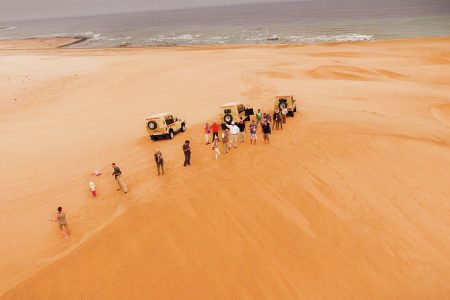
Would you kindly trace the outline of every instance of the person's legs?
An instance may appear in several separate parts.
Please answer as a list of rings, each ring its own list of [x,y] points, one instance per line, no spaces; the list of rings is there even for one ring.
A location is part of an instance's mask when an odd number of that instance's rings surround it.
[[[67,234],[65,227],[64,229],[65,225],[66,224],[59,224],[59,228],[64,237],[64,238],[68,238],[69,236],[68,232]]]
[[[187,163],[190,167],[191,153],[188,153],[187,158]]]
[[[124,192],[125,193],[129,192],[128,191],[128,189],[126,185],[121,178],[121,175],[117,176],[116,180],[118,181],[120,189],[122,189]]]
[[[215,149],[215,156],[216,160],[218,160],[220,156],[220,152],[217,146]]]
[[[208,144],[209,144],[209,134],[205,133],[205,143]]]
[[[164,174],[164,162],[161,162],[160,167],[161,165],[161,170],[163,176]]]
[[[96,191],[94,191],[96,190],[92,191],[92,194],[95,199],[96,195]]]
[[[237,148],[237,142],[238,144],[237,139],[237,135],[232,135],[234,148]]]
[[[116,181],[117,181],[118,187],[117,191],[121,190],[120,175],[119,175],[115,177]]]
[[[184,156],[185,154],[184,166],[186,166],[188,161],[188,155],[185,151]]]

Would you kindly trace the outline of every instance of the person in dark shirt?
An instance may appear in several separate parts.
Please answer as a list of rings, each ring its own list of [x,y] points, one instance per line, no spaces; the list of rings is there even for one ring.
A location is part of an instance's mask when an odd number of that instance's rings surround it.
[[[188,164],[190,166],[191,153],[190,142],[189,140],[186,140],[182,147],[184,154],[185,158],[184,162],[184,166],[185,168]]]
[[[157,149],[154,155],[154,157],[157,167],[158,172],[158,176],[162,174],[163,176],[164,174],[164,160],[162,154],[159,149]]]
[[[128,189],[126,185],[121,178],[122,173],[119,167],[114,163],[112,163],[113,170],[114,170],[112,174],[115,178],[117,182],[119,187],[116,191],[123,190],[125,194],[126,193],[128,192]]]
[[[265,144],[270,144],[270,140],[271,126],[270,122],[264,122],[262,126],[263,133],[264,139]]]
[[[245,133],[246,131],[246,127],[245,122],[241,119],[238,124],[239,129],[240,131],[239,135],[240,137],[240,141],[241,143],[244,142]]]

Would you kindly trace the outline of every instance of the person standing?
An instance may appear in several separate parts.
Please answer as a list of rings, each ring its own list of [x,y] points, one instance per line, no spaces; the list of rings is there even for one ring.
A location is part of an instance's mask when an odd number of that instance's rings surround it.
[[[241,119],[238,124],[239,129],[240,131],[239,133],[240,137],[240,141],[241,143],[244,142],[245,134],[246,130],[246,126],[244,121]]]
[[[122,191],[126,194],[128,191],[128,189],[121,177],[122,173],[119,167],[114,163],[112,163],[113,170],[114,170],[112,174],[117,182],[119,187],[117,190],[117,191],[124,190]]]
[[[262,124],[263,135],[265,144],[270,144],[270,140],[271,126],[270,122],[266,122]]]
[[[259,122],[260,124],[262,120],[262,116],[263,116],[260,109],[258,109],[258,111],[256,115],[256,126],[258,126]]]
[[[257,131],[257,122],[256,124],[254,119],[250,125],[249,124],[250,138],[251,144],[255,144],[256,146],[256,142],[257,136],[256,137]]]
[[[209,145],[210,144],[209,139],[210,135],[210,131],[211,131],[210,127],[208,123],[206,123],[204,129],[205,137],[205,141],[206,145]]]
[[[214,141],[215,137],[219,138],[219,134],[220,126],[217,122],[214,121],[210,128],[212,131],[212,142]],[[220,140],[219,141],[220,143]]]
[[[154,155],[154,158],[157,166],[158,176],[163,175],[164,175],[164,160],[161,151],[158,149],[157,149]]]
[[[275,110],[273,116],[274,125],[273,123],[273,129],[277,129],[276,130],[280,129],[280,124],[281,120],[280,118],[280,114],[278,110]]]
[[[95,198],[97,196],[96,191],[96,187],[94,182],[92,181],[89,182],[89,187],[91,191],[93,197]]]
[[[239,127],[234,123],[236,122],[232,122],[231,125],[226,125],[230,130],[231,137],[230,142],[230,149],[232,145],[233,146],[235,147],[233,148],[237,148],[237,136],[240,132],[240,131]]]
[[[184,162],[184,166],[185,168],[188,164],[190,167],[191,152],[190,141],[188,140],[186,140],[182,147],[184,154],[185,158]]]
[[[287,107],[285,106],[287,105],[283,105],[281,110],[282,118],[282,123],[285,124],[286,122],[288,111]]]
[[[215,159],[218,160],[220,156],[219,143],[218,137],[215,137],[214,142],[213,140],[212,148],[215,152]]]
[[[226,153],[228,153],[229,147],[229,139],[230,133],[228,128],[227,128],[223,131],[222,136],[223,152]]]
[[[65,213],[62,209],[62,207],[58,207],[57,209],[57,213],[55,214],[54,218],[50,220],[50,221],[59,223],[58,224],[58,226],[60,230],[66,239],[69,238],[70,234],[71,233],[66,220]]]

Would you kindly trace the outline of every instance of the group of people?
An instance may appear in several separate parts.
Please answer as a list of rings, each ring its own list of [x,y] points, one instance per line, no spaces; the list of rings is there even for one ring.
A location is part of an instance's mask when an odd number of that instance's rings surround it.
[[[231,122],[231,124],[222,124],[222,126],[215,122],[210,125],[206,123],[204,129],[206,145],[212,145],[212,150],[214,150],[216,161],[220,158],[221,152],[219,149],[222,142],[222,152],[227,153],[233,148],[237,148],[239,143],[244,142],[247,129],[245,122],[241,119],[236,122]],[[280,110],[276,107],[272,115],[268,113],[262,113],[259,108],[254,121],[253,119],[248,127],[250,144],[256,145],[258,128],[261,127],[263,138],[265,144],[270,144],[270,136],[273,130],[282,130],[287,118],[288,111],[285,106],[281,106]],[[57,222],[60,229],[65,238],[69,238],[70,232],[64,212],[61,207],[58,207],[56,215],[49,221]],[[112,162],[113,174],[118,186],[117,191],[123,191],[125,194],[128,193],[128,188],[122,178],[122,171],[116,164]],[[164,159],[161,151],[157,148],[154,154],[154,159],[156,164],[158,176],[164,175]],[[182,150],[184,154],[184,167],[191,165],[191,148],[190,141],[186,140],[182,146]],[[97,196],[96,187],[94,182],[90,180],[89,185],[93,198]],[[219,134],[222,128],[222,135]]]
[[[222,134],[221,136],[222,140],[219,139],[219,134],[221,127],[218,123],[214,122],[210,125],[207,122],[204,127],[205,140],[205,144],[208,145],[212,144],[212,148],[215,152],[215,157],[217,161],[220,157],[221,153],[220,149],[220,143],[222,143],[222,149],[223,153],[228,153],[233,148],[237,148],[238,143],[241,143],[245,141],[245,136],[247,131],[246,124],[242,118],[236,122],[231,122],[231,124],[222,124]],[[287,118],[288,110],[284,104],[280,108],[276,107],[272,115],[268,113],[262,113],[259,108],[256,114],[256,120],[253,120],[248,127],[250,136],[250,143],[256,146],[258,126],[261,126],[263,138],[265,144],[270,144],[270,136],[273,130],[282,130]],[[210,143],[211,133],[212,135],[212,139]]]

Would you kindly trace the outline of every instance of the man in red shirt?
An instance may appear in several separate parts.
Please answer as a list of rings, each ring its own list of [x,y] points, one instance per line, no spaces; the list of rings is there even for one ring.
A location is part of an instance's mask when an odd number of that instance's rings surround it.
[[[215,137],[219,138],[219,135],[220,125],[214,121],[210,127],[213,134],[212,139],[213,143],[215,138]]]

